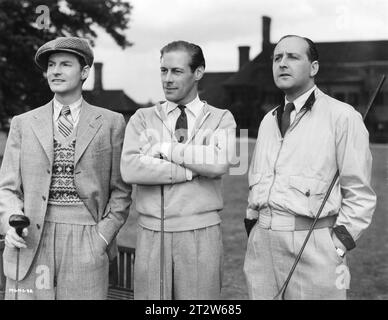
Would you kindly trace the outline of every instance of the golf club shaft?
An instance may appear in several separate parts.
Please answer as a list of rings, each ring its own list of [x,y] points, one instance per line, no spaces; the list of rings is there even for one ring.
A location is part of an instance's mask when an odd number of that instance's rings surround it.
[[[160,300],[164,300],[164,185],[161,185],[161,230],[160,251]]]
[[[16,269],[16,273],[15,290],[15,300],[18,300],[18,289],[19,273],[19,266],[20,252],[20,248],[17,248],[17,256]]]
[[[317,214],[311,226],[302,246],[298,254],[290,271],[286,280],[280,290],[277,294],[273,299],[278,299],[279,297],[284,300],[285,293],[289,282],[299,261],[301,257],[305,247],[318,220],[320,216],[324,206],[339,176],[339,171],[338,169],[322,202]],[[363,116],[364,121],[377,96],[386,78],[385,74],[383,74],[378,85],[375,90],[371,98]]]

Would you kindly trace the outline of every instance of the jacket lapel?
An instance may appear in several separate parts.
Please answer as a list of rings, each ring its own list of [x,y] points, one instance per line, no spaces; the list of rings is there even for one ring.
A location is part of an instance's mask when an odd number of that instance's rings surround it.
[[[168,124],[168,120],[167,115],[163,109],[162,103],[165,103],[163,102],[157,102],[155,106],[155,112],[158,117],[162,122],[163,124],[167,129],[172,136],[173,134],[173,132],[171,130],[171,129]]]
[[[191,135],[186,143],[190,143],[191,141],[195,136],[203,124],[210,114],[210,112],[208,104],[205,102],[204,101],[204,105],[199,116],[197,118],[195,122],[193,130],[191,131]]]
[[[44,105],[40,111],[33,115],[33,119],[31,123],[32,128],[39,141],[42,146],[49,161],[52,167],[54,154],[53,147],[53,110],[52,101],[51,101],[45,105]]]
[[[76,165],[87,147],[101,126],[102,124],[102,115],[94,110],[97,110],[93,108],[85,101],[83,101],[82,104],[78,126],[76,138],[75,157],[74,161],[74,165]]]

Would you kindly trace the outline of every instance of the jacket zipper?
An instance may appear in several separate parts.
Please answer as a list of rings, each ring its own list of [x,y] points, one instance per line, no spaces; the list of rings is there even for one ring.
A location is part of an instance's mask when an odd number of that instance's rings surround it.
[[[274,175],[272,183],[269,189],[268,197],[267,200],[267,204],[270,211],[271,217],[272,215],[272,208],[269,203],[270,198],[272,189],[274,185],[276,177],[276,168],[279,157],[283,144],[284,139],[287,133],[294,128],[298,124],[301,119],[307,112],[307,110],[306,109],[304,113],[299,112],[296,116],[295,119],[288,129],[286,131],[284,135],[285,136],[281,138],[280,146],[277,155],[274,165],[274,170],[273,168]],[[278,133],[280,134],[280,129],[276,120],[276,125],[278,129]],[[299,114],[299,118],[298,116]]]

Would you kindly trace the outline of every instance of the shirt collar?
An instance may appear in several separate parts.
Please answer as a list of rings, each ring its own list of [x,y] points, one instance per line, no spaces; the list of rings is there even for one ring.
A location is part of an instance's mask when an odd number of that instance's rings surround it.
[[[81,98],[69,105],[71,116],[74,122],[78,118],[81,108],[82,100],[83,102],[83,98],[81,95]],[[55,122],[59,118],[61,110],[64,105],[61,103],[54,97],[53,102],[54,108],[53,113],[54,111],[54,118]]]
[[[313,86],[313,87],[297,98],[293,101],[293,103],[295,107],[296,112],[298,113],[304,105],[311,94],[316,88],[316,85]],[[285,98],[285,105],[290,102]]]
[[[196,97],[196,98],[184,106],[193,114],[195,118],[199,115],[202,108],[204,104],[199,98],[198,94]],[[175,103],[170,101],[167,101],[167,114],[171,112],[177,108],[178,104]]]

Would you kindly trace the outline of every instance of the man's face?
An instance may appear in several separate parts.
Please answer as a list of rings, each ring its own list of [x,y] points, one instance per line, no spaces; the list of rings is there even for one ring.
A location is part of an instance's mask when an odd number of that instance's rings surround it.
[[[287,95],[289,95],[295,98],[307,91],[314,83],[314,77],[318,71],[319,66],[317,61],[313,62],[310,61],[307,55],[308,45],[305,40],[297,37],[289,37],[280,41],[275,48],[273,56],[273,75],[276,86],[280,89]]]
[[[65,94],[72,93],[78,91],[82,89],[82,80],[86,79],[88,75],[89,71],[89,67],[85,66],[82,70],[80,64],[77,58],[74,54],[62,52],[58,52],[50,55],[48,59],[47,76],[48,83],[52,92],[59,94]]]
[[[161,80],[166,99],[175,103],[185,105],[194,99],[197,94],[197,82],[202,76],[204,71],[202,67],[197,68],[193,73],[189,65],[191,58],[187,51],[179,50],[164,53],[161,59]]]

